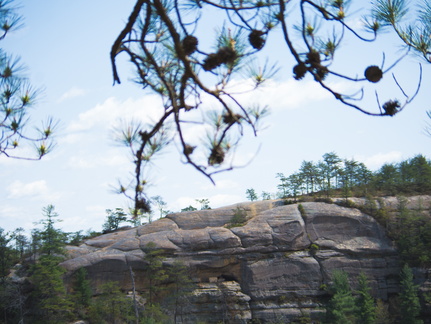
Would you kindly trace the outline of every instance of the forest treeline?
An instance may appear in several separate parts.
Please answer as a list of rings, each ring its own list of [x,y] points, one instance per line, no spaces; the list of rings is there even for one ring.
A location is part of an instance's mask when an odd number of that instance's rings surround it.
[[[298,171],[286,176],[282,173],[277,173],[278,182],[276,198],[297,198],[298,196],[309,195],[320,197],[326,197],[335,196],[348,198],[353,196],[358,197],[370,195],[375,196],[387,196],[425,194],[431,193],[431,161],[421,154],[407,160],[397,163],[386,163],[376,171],[372,171],[363,163],[350,159],[343,159],[333,152],[323,154],[323,159],[317,162],[309,161],[303,161]],[[247,200],[258,200],[259,196],[254,188],[246,189]],[[275,196],[263,191],[261,199],[270,199]]]

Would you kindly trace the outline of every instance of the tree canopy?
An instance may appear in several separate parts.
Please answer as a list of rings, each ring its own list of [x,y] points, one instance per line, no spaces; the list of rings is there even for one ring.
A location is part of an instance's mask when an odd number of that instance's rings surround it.
[[[285,51],[293,61],[292,76],[299,81],[309,75],[337,101],[370,116],[393,116],[406,107],[418,93],[421,84],[422,68],[417,69],[417,89],[412,93],[406,93],[393,73],[393,80],[399,92],[381,104],[375,85],[410,52],[416,52],[428,64],[431,60],[430,20],[431,8],[429,1],[420,1],[420,6],[414,9],[403,0],[380,0],[373,2],[361,18],[351,7],[356,1],[338,0],[313,1],[231,0],[199,0],[187,1],[137,0],[125,26],[113,43],[111,57],[114,84],[121,81],[116,59],[124,54],[130,61],[135,71],[135,82],[147,90],[160,95],[163,108],[158,119],[149,125],[141,125],[133,121],[118,132],[122,142],[130,149],[135,167],[134,179],[127,185],[121,184],[118,191],[134,201],[136,213],[149,211],[149,199],[145,193],[148,182],[148,167],[152,158],[168,145],[174,143],[178,149],[184,163],[189,164],[213,181],[213,174],[236,167],[233,159],[236,148],[246,133],[257,134],[261,126],[261,120],[268,112],[268,108],[259,104],[247,105],[240,100],[241,94],[258,88],[278,70],[275,64],[259,63],[260,53],[270,36],[276,37],[281,51]],[[375,41],[384,30],[392,30],[405,48],[392,62],[372,65],[350,74],[351,67],[345,71],[337,66],[339,50],[347,39],[357,39],[363,47]],[[338,79],[357,85],[357,91],[353,94],[343,93],[335,88],[331,82]],[[375,92],[376,107],[361,106],[361,100],[368,91]],[[200,125],[206,135],[201,139],[188,129]],[[216,29],[215,33],[209,32],[211,27]]]
[[[366,196],[371,194],[378,195],[396,195],[429,194],[431,191],[431,162],[422,155],[419,154],[412,158],[396,163],[386,163],[373,173],[364,163],[353,160],[342,159],[334,152],[323,154],[323,161],[314,162],[312,161],[303,161],[299,170],[291,175],[286,176],[282,173],[277,173],[276,176],[281,181],[278,185],[278,197],[282,198],[291,197],[295,198],[299,195],[314,195],[319,196],[324,195],[328,197],[335,195],[341,196],[345,198],[352,196]]]

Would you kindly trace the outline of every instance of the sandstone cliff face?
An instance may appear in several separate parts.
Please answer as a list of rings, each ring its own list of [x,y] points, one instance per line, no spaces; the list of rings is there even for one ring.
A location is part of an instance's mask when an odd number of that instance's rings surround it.
[[[68,247],[69,259],[62,264],[66,268],[68,276],[81,267],[85,267],[94,286],[111,280],[118,281],[125,292],[132,289],[130,269],[134,272],[136,289],[143,292],[146,288],[146,266],[143,249],[147,243],[153,242],[163,250],[167,266],[180,259],[188,267],[196,287],[189,299],[189,305],[183,309],[181,319],[185,323],[203,322],[214,323],[224,320],[233,323],[245,323],[252,318],[263,321],[292,320],[305,313],[313,318],[319,316],[327,293],[323,288],[329,284],[333,269],[341,269],[349,273],[353,287],[358,274],[363,271],[368,277],[375,297],[384,299],[398,291],[399,260],[392,242],[386,237],[384,229],[371,217],[354,208],[346,208],[333,204],[314,202],[286,205],[281,201],[260,201],[240,204],[212,210],[172,214],[153,223],[124,231],[107,234],[87,241],[78,247]],[[247,221],[244,226],[226,228],[238,207],[246,211]],[[421,197],[421,208],[430,209],[430,197]],[[388,208],[396,209],[396,202],[389,198],[383,201]],[[416,208],[419,201],[414,197],[409,200],[409,208]],[[356,199],[354,203],[365,204],[364,200]]]

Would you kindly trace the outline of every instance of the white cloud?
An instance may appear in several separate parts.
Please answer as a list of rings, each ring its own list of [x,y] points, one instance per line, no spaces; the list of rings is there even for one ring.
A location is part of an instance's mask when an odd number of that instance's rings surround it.
[[[200,204],[195,199],[209,199],[209,207],[214,208],[222,207],[235,204],[244,201],[244,198],[237,195],[225,194],[215,194],[217,195],[212,195],[208,197],[193,198],[189,197],[181,197],[177,199],[173,205],[175,211],[179,210],[186,207],[190,206],[190,205],[198,209],[200,208]]]
[[[159,97],[154,95],[150,95],[137,99],[128,99],[124,101],[119,101],[116,97],[111,97],[107,99],[102,103],[78,115],[78,120],[71,122],[67,129],[68,132],[77,132],[92,129],[96,127],[111,128],[121,120],[136,120],[144,123],[148,123],[160,117],[162,112],[162,106]]]
[[[299,81],[292,79],[280,82],[271,79],[268,80],[258,88],[250,92],[238,95],[236,98],[246,106],[251,105],[257,102],[263,106],[266,105],[272,110],[294,109],[310,103],[319,101],[330,98],[332,96],[316,82],[312,81]],[[232,88],[235,88],[235,90],[240,91],[247,86],[247,82],[241,82],[243,83],[232,84]],[[332,84],[331,87],[337,89],[346,87],[345,84]]]
[[[101,229],[106,216],[106,210],[108,207],[100,205],[85,206],[85,217],[78,215],[69,217],[64,219],[62,223],[63,227],[70,229],[73,231],[83,230],[85,231],[89,229],[95,230],[97,231]]]
[[[223,207],[244,201],[244,197],[238,196],[239,195],[221,194],[217,194],[209,197],[210,205],[213,208]]]
[[[48,186],[46,180],[40,180],[27,183],[24,183],[19,180],[16,180],[9,185],[7,189],[9,193],[8,198],[13,199],[17,199],[25,197],[35,198],[44,200],[49,201],[57,200],[60,196],[60,194],[52,193]]]
[[[84,169],[88,169],[98,167],[108,166],[109,167],[126,167],[130,165],[130,161],[124,152],[122,153],[115,152],[109,153],[104,156],[89,156],[85,155],[81,156],[73,156],[69,158],[68,162],[68,166],[74,168]]]
[[[178,211],[182,209],[183,208],[190,206],[190,205],[196,208],[198,208],[199,207],[197,201],[196,203],[196,198],[186,197],[179,197],[175,202],[173,205],[173,209],[176,211]]]
[[[3,205],[0,208],[0,224],[4,224],[1,227],[9,231],[21,227],[25,229],[29,232],[29,229],[33,227],[33,223],[29,217],[29,212],[22,203],[19,206]],[[13,215],[13,217],[10,216]]]
[[[391,151],[393,152],[383,153],[379,153],[372,156],[367,157],[363,156],[359,156],[355,157],[356,160],[361,161],[370,169],[373,170],[380,168],[383,164],[388,163],[394,163],[398,162],[402,160],[402,153],[398,151]]]
[[[74,87],[73,87],[63,94],[58,101],[59,102],[60,102],[73,98],[82,96],[86,94],[88,92],[85,90],[80,88]]]
[[[238,186],[240,185],[236,182],[232,180],[228,179],[224,179],[220,180],[215,180],[216,184],[215,187],[212,183],[204,184],[206,185],[202,185],[202,189],[205,190],[211,190],[215,189],[219,190],[232,189],[240,187]]]

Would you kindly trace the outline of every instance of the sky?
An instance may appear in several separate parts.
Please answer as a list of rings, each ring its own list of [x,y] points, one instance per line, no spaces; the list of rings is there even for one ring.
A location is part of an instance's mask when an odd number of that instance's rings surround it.
[[[20,226],[29,231],[43,217],[42,208],[53,204],[62,222],[57,226],[68,232],[93,230],[100,231],[107,215],[105,209],[126,208],[131,204],[123,197],[112,192],[119,180],[128,178],[133,167],[126,149],[117,145],[113,139],[112,128],[122,120],[133,118],[149,121],[160,100],[131,82],[133,67],[120,60],[121,85],[113,85],[109,54],[113,42],[123,27],[135,1],[96,0],[88,1],[39,0],[21,2],[20,12],[24,18],[24,27],[2,40],[2,49],[19,56],[28,69],[27,74],[32,84],[44,89],[37,104],[31,111],[31,121],[37,123],[50,115],[59,121],[54,150],[40,161],[28,161],[0,158],[0,226],[9,232]],[[176,147],[156,158],[151,173],[152,186],[148,190],[149,196],[161,196],[172,212],[191,205],[199,206],[195,199],[208,199],[212,208],[238,203],[246,200],[246,190],[253,187],[259,194],[263,191],[273,193],[277,191],[276,173],[288,175],[298,170],[302,161],[319,161],[325,153],[334,152],[344,159],[354,159],[364,163],[372,170],[377,170],[383,163],[394,163],[422,154],[430,158],[431,138],[424,133],[424,128],[429,121],[425,112],[431,109],[429,94],[431,87],[431,66],[424,63],[421,92],[407,108],[394,117],[370,117],[337,102],[308,77],[301,81],[294,80],[291,72],[293,62],[283,44],[275,37],[270,37],[260,55],[278,63],[279,72],[265,87],[242,98],[245,102],[260,102],[270,107],[271,113],[258,137],[247,135],[237,154],[237,169],[216,175],[216,186],[191,167],[181,163]],[[385,33],[380,44],[365,46],[352,40],[345,43],[341,49],[342,54],[335,64],[344,72],[359,71],[369,65],[381,65],[384,52],[386,67],[400,55],[394,38]],[[408,56],[393,71],[409,95],[415,92],[419,76],[418,57]],[[394,85],[392,77],[387,74],[379,89],[380,98],[402,97]],[[353,93],[356,89],[342,81],[334,81],[333,86]],[[374,91],[364,99],[364,106],[376,107]]]

